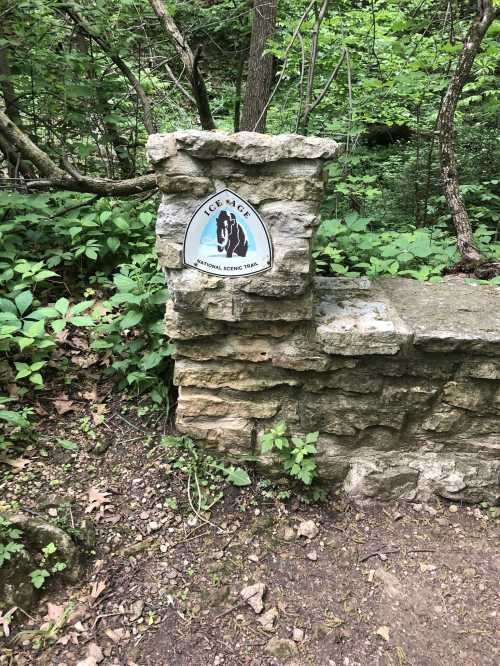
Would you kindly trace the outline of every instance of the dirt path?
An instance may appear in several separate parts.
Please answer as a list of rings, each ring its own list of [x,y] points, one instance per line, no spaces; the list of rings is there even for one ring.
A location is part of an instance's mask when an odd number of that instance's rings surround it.
[[[498,524],[487,510],[435,501],[432,506],[410,504],[355,507],[334,494],[320,508],[279,502],[274,491],[256,480],[248,490],[228,489],[206,524],[190,514],[183,475],[174,470],[157,442],[165,426],[155,416],[130,405],[108,404],[105,421],[94,425],[95,402],[80,401],[74,410],[47,420],[41,439],[47,455],[31,454],[30,465],[0,484],[2,504],[32,510],[76,531],[93,551],[79,586],[49,590],[40,607],[40,613],[18,629],[35,629],[43,649],[35,650],[31,639],[0,643],[0,665],[15,664],[93,665],[220,666],[283,664],[298,666],[452,665],[487,666],[498,664],[498,584],[500,569]],[[53,619],[72,603],[73,612],[50,643],[42,629],[48,601]],[[255,583],[264,583],[263,610],[258,614],[239,596],[242,589]],[[312,520],[319,531],[311,539],[297,535],[300,524]],[[110,447],[99,457],[89,450],[97,439]],[[79,444],[71,451],[56,444],[61,438]],[[87,417],[95,439],[84,424]]]

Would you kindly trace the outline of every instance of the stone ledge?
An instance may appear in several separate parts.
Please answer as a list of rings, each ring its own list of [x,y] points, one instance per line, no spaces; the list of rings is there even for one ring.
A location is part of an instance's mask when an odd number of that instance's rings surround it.
[[[175,155],[180,150],[194,157],[205,159],[223,158],[235,160],[247,164],[259,164],[288,159],[334,159],[341,151],[341,145],[331,139],[290,134],[277,136],[252,132],[241,132],[234,134],[229,134],[219,131],[181,130],[168,134],[154,134],[149,137],[146,148],[148,156],[153,164],[157,164]]]

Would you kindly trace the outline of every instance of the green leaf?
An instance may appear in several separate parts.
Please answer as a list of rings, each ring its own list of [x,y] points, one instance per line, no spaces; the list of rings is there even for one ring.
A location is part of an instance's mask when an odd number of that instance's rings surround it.
[[[160,353],[156,351],[152,351],[144,355],[141,364],[142,369],[146,370],[146,371],[152,368],[157,366],[161,361],[163,357]]]
[[[136,283],[130,278],[122,274],[118,274],[113,277],[113,281],[119,291],[123,291],[130,292],[136,289],[137,287]]]
[[[19,413],[14,411],[6,410],[0,410],[0,418],[8,422],[21,427],[25,427],[29,426],[28,420]]]
[[[38,320],[26,324],[23,332],[25,336],[29,337],[34,338],[44,335],[45,331],[45,320]]]
[[[74,450],[78,449],[78,444],[70,440],[64,439],[57,439],[57,444],[62,448],[66,450]]]
[[[61,332],[65,327],[67,322],[63,319],[56,319],[58,320],[54,320],[51,322],[51,326],[54,332],[57,333]]]
[[[116,227],[124,231],[128,231],[130,227],[128,222],[123,218],[122,217],[118,217],[113,219],[113,221]]]
[[[79,327],[85,327],[94,326],[95,323],[91,316],[87,315],[82,315],[78,316],[72,317],[69,320],[72,325]]]
[[[29,380],[31,382],[36,385],[43,386],[44,382],[41,374],[37,372],[30,375]]]
[[[79,314],[84,311],[88,309],[94,304],[93,300],[89,301],[82,301],[79,303],[75,304],[71,306],[71,315],[73,316]]]
[[[102,211],[99,217],[101,223],[105,223],[112,215],[112,211]]]
[[[18,311],[16,305],[12,302],[9,300],[4,298],[0,298],[0,312],[8,312],[12,314],[17,316]]]
[[[64,316],[67,312],[69,307],[69,301],[66,297],[62,297],[58,299],[54,305],[55,309],[62,315]]]
[[[107,238],[106,243],[110,250],[115,253],[119,248],[121,244],[120,240],[118,238],[114,237],[111,237]]]
[[[123,330],[131,328],[137,325],[143,318],[143,313],[139,311],[131,310],[123,317],[119,321],[120,328]]]
[[[43,270],[38,273],[33,278],[35,282],[39,282],[49,278],[50,277],[59,277],[58,274],[52,271],[48,270]]]
[[[230,483],[235,486],[241,487],[242,486],[247,486],[251,484],[251,480],[247,472],[243,468],[231,466],[228,471],[226,479]]]
[[[25,291],[18,295],[15,299],[15,303],[20,314],[23,315],[31,305],[33,301],[33,294],[29,291]]]
[[[15,378],[18,379],[22,379],[28,377],[31,373],[32,371],[30,366],[29,366],[25,363],[16,362],[15,364],[16,368],[18,371]]]
[[[35,340],[32,338],[20,337],[22,338],[16,338],[16,341],[18,344],[20,351],[22,351],[34,343]]]
[[[319,435],[318,431],[310,433],[306,434],[305,442],[308,444],[316,443],[318,439]]]
[[[44,584],[46,579],[51,575],[46,569],[39,569],[30,573],[31,582],[36,589],[42,588]]]

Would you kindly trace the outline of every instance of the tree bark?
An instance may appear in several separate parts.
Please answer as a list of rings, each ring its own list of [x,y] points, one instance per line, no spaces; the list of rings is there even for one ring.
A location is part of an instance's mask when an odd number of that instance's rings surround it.
[[[254,0],[253,18],[244,105],[240,129],[248,131],[265,132],[267,111],[267,103],[271,90],[273,75],[273,55],[264,53],[269,41],[274,35],[276,24],[277,0]]]
[[[191,87],[198,112],[202,128],[206,130],[212,130],[216,127],[212,115],[205,83],[204,79],[199,69],[199,65],[201,57],[201,49],[199,46],[194,53],[186,40],[180,31],[175,22],[166,9],[162,0],[150,0],[150,4],[161,23],[165,32],[172,41],[175,48],[185,68]]]
[[[481,255],[476,246],[469,217],[459,190],[456,154],[454,148],[454,114],[463,88],[471,71],[476,56],[483,38],[496,15],[496,11],[491,0],[478,0],[478,13],[467,34],[456,68],[442,102],[438,122],[438,129],[441,163],[441,174],[445,196],[457,234],[457,243],[459,251],[466,262],[476,262],[481,259]]]

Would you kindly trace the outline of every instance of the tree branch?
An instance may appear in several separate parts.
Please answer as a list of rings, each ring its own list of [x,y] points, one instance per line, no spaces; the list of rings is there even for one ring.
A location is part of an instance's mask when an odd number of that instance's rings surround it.
[[[61,169],[46,153],[33,143],[29,137],[10,120],[4,112],[0,109],[0,133],[16,151],[20,154],[22,158],[32,163],[43,177],[42,179],[25,179],[24,184],[28,191],[42,191],[50,189],[55,189],[87,193],[105,196],[126,196],[156,189],[157,185],[155,174],[147,174],[134,178],[119,180],[113,180],[87,176],[79,173],[71,166],[66,158],[64,160],[67,170]]]
[[[135,91],[141,103],[143,109],[144,123],[145,128],[149,135],[156,132],[150,101],[138,79],[122,58],[115,53],[110,45],[103,37],[96,33],[85,19],[76,10],[70,3],[60,5],[60,7],[72,20],[78,28],[88,35],[88,37],[95,41],[128,80]]]
[[[184,65],[190,82],[197,108],[202,128],[206,130],[211,130],[216,128],[211,111],[207,91],[203,77],[198,67],[201,54],[200,46],[194,54],[187,41],[178,28],[175,22],[166,9],[162,0],[150,0],[150,5],[158,18],[167,36],[171,39],[176,50]]]

